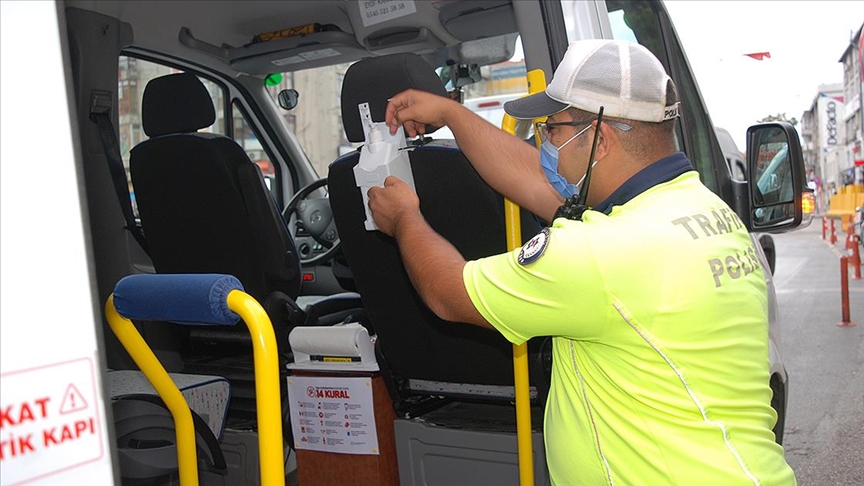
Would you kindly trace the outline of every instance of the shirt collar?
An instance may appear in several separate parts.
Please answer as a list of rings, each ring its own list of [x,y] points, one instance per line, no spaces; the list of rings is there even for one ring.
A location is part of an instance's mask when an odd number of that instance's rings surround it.
[[[644,168],[629,179],[604,200],[591,209],[608,215],[614,206],[622,205],[643,192],[655,186],[672,180],[684,173],[693,170],[693,166],[684,153],[678,151],[677,153],[664,157]]]

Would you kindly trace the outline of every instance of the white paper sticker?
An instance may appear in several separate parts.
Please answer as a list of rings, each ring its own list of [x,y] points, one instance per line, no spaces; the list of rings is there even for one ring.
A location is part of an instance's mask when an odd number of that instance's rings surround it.
[[[368,27],[380,23],[415,13],[416,9],[415,1],[411,0],[359,0],[360,12],[364,27]]]
[[[271,61],[271,63],[277,66],[281,66],[293,64],[300,63],[305,61],[305,59],[299,56],[291,56],[291,57],[279,59]]]
[[[296,449],[303,449],[337,453],[379,455],[379,450],[373,403],[371,378],[357,377],[344,378],[328,377],[308,377],[292,376],[287,378],[291,413],[291,425]]]
[[[299,54],[299,56],[306,60],[315,60],[338,56],[340,55],[340,52],[334,49],[329,48],[311,51],[310,51]]]
[[[341,55],[340,51],[330,48],[323,49],[305,52],[294,56],[274,60],[270,62],[277,66],[282,66],[309,61],[334,57]]]
[[[53,475],[100,459],[104,453],[101,427],[102,421],[99,415],[93,363],[89,357],[66,362],[2,374],[3,392],[0,408],[0,461],[3,484],[15,484],[27,481],[44,480]]]

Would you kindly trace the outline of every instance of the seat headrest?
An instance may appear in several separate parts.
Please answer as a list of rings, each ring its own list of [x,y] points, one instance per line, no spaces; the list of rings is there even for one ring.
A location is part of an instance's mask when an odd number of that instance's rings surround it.
[[[203,84],[195,75],[188,73],[178,73],[155,78],[149,81],[144,91],[142,103],[142,123],[144,131],[149,137],[178,133],[192,133],[209,126],[215,122],[215,110],[209,93]]]
[[[341,95],[342,120],[347,139],[351,142],[363,142],[365,138],[358,107],[359,103],[369,102],[372,121],[383,122],[388,99],[402,91],[413,88],[447,97],[446,89],[432,67],[421,56],[411,53],[401,53],[370,58],[359,61],[349,67],[344,76]]]

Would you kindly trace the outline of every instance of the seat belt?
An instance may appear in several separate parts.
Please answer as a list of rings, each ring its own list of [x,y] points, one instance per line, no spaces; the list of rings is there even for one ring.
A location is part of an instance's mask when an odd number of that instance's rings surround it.
[[[112,100],[111,91],[93,90],[91,94],[90,111],[89,117],[98,127],[106,158],[114,185],[118,200],[126,222],[125,228],[129,231],[143,250],[149,255],[149,249],[145,238],[134,217],[131,204],[131,200],[128,188],[128,182],[119,146],[111,118]]]

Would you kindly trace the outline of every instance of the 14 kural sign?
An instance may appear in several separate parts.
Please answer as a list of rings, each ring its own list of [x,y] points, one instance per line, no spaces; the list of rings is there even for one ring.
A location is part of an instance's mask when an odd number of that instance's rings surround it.
[[[371,378],[365,377],[313,377],[291,376],[288,380],[288,386],[291,416],[291,425],[296,449],[303,449],[337,453],[379,455],[378,440],[374,414]]]

